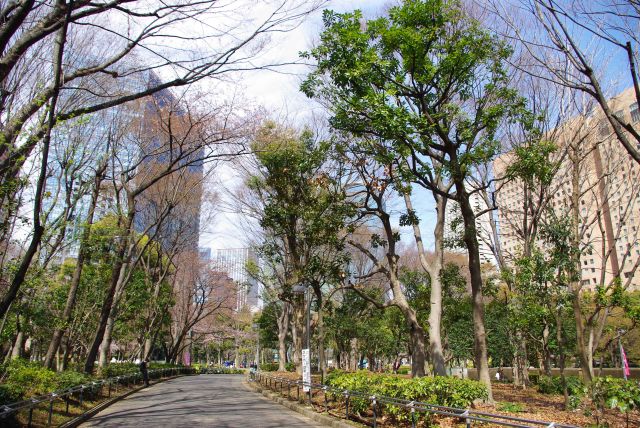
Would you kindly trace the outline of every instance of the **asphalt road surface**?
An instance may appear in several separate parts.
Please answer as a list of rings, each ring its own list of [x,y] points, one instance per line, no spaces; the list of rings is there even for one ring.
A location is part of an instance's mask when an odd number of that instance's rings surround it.
[[[181,377],[154,385],[117,402],[84,423],[80,427],[199,427],[258,427],[262,428],[281,427],[322,427],[318,423],[269,400],[261,395],[250,390],[242,384],[243,375],[199,375]]]

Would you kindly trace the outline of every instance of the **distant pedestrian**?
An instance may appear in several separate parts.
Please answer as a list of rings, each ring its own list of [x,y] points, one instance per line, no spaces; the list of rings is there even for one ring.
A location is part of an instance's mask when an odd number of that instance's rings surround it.
[[[144,358],[140,364],[140,371],[142,375],[145,387],[149,387],[149,380],[147,364],[148,362],[148,358]]]

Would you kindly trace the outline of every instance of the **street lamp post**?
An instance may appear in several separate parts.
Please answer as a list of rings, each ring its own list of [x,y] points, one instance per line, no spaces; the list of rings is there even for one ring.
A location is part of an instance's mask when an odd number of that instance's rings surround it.
[[[302,350],[302,359],[303,391],[309,393],[309,399],[311,403],[311,392],[310,385],[311,381],[310,368],[310,322],[311,300],[311,288],[306,284],[298,284],[292,288],[292,292],[296,294],[302,294],[304,297],[304,301],[307,307],[306,314],[306,326],[305,349]]]

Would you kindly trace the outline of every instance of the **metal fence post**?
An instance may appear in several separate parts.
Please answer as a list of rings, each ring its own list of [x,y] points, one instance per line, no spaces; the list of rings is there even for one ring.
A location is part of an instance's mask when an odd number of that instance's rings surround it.
[[[375,428],[377,427],[377,423],[376,404],[376,399],[375,395],[369,398],[372,400],[373,421],[373,428]]]
[[[49,407],[48,421],[47,426],[50,426],[51,424],[53,408],[53,403],[55,396],[55,394],[52,394],[52,396],[50,400]]]
[[[416,428],[416,419],[415,412],[414,403],[413,401],[409,403],[411,414],[411,418],[412,428]]]
[[[32,424],[33,410],[33,404],[29,409],[29,415],[28,424],[28,428],[31,428]]]
[[[323,388],[324,394],[324,398],[325,412],[328,413],[328,392],[327,394],[328,389],[325,385]]]
[[[471,426],[471,420],[469,418],[465,418],[466,428],[470,428]],[[467,409],[460,415],[463,416],[468,416],[469,414],[469,410]]]
[[[349,417],[349,396],[348,391],[346,391],[344,392],[345,398],[345,407],[346,405],[345,412],[345,417],[348,421]]]

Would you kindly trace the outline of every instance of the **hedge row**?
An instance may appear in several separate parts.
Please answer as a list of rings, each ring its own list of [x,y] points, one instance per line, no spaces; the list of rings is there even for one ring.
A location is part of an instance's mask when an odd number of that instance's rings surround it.
[[[408,378],[385,374],[376,374],[363,370],[354,373],[350,372],[336,371],[329,374],[326,379],[326,384],[335,388],[365,393],[369,396],[374,395],[408,400],[425,402],[431,404],[461,408],[469,407],[475,399],[486,399],[488,395],[486,387],[477,381],[452,377],[434,377]],[[371,408],[371,402],[367,399],[352,397],[350,401],[350,407],[355,413],[360,413]],[[401,421],[409,416],[405,408],[391,405],[381,405],[381,409]]]
[[[2,378],[2,383],[0,383],[0,404],[5,404],[25,399],[34,396],[41,395],[58,390],[68,388],[88,382],[91,378],[85,374],[74,371],[55,372],[42,367],[39,363],[26,361],[27,360],[17,359],[1,366],[0,370]]]
[[[16,359],[7,363],[0,365],[0,405],[5,404],[64,389],[90,382],[93,378],[81,372],[70,370],[58,372],[44,368],[39,362],[32,362],[22,359]],[[100,378],[105,378],[130,374],[139,372],[139,365],[134,363],[112,363],[100,371]],[[174,365],[152,363],[148,365],[150,370],[174,367]]]
[[[264,363],[260,365],[260,369],[261,371],[270,372],[278,371],[279,367],[279,365],[276,361],[271,363]],[[286,363],[286,371],[291,372],[295,371],[295,365],[292,363]]]

